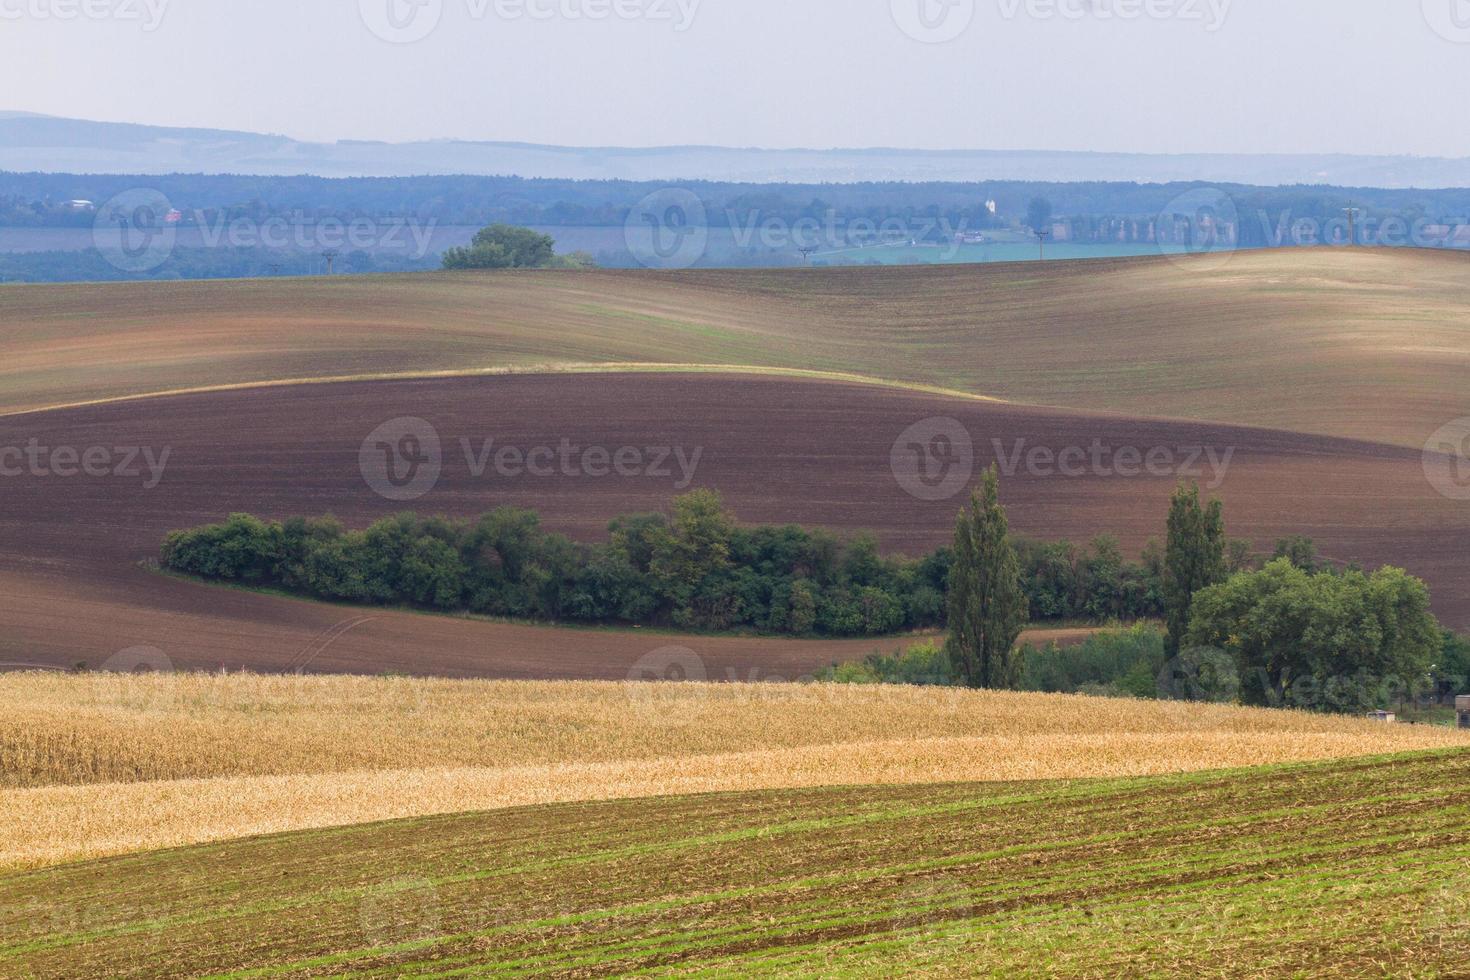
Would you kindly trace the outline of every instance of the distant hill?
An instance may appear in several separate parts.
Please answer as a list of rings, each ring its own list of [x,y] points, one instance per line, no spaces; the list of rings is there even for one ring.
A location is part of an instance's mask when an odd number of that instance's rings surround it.
[[[1324,184],[1394,188],[1470,187],[1470,159],[1395,156],[1305,155],[1140,154],[1010,150],[774,149],[685,146],[638,148],[549,146],[523,143],[440,140],[403,143],[351,141],[313,144],[278,135],[77,120],[17,112],[0,112],[0,171],[159,174],[178,173],[400,177],[443,174],[498,175],[571,179],[675,180],[686,179],[751,182],[969,181],[988,180],[1085,181],[1212,181],[1261,185]]]

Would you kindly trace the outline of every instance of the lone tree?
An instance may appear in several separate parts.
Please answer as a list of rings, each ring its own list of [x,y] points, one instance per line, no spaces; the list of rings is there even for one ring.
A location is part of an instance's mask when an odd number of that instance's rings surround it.
[[[1191,608],[1195,594],[1204,588],[1223,582],[1227,578],[1226,543],[1222,504],[1218,499],[1202,506],[1198,485],[1181,485],[1174,492],[1170,508],[1163,580],[1165,616],[1167,629],[1165,652],[1168,658],[1177,657],[1189,625]]]
[[[948,607],[949,634],[947,648],[952,666],[969,687],[1002,689],[1015,687],[1019,679],[1019,664],[1014,653],[1016,643],[1029,617],[1028,601],[1022,587],[1018,557],[1008,537],[1008,520],[998,498],[998,472],[993,465],[985,474],[982,487],[974,493],[957,518],[953,561],[949,574]]]
[[[1038,197],[1031,200],[1028,205],[1026,221],[1033,233],[1049,232],[1052,224],[1053,208],[1051,202],[1047,199]]]
[[[496,223],[477,232],[469,247],[447,249],[442,258],[443,269],[544,268],[554,264],[554,239],[527,228]]]

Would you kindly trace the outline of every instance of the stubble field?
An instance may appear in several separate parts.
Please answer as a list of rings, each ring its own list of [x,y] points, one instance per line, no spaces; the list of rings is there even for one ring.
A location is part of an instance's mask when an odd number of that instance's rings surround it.
[[[826,785],[872,785],[1133,776],[1470,745],[1470,733],[1301,713],[1208,705],[938,689],[828,685],[504,682],[154,673],[145,675],[13,675],[5,679],[7,711],[0,723],[0,867],[28,866],[288,830],[551,802]]]

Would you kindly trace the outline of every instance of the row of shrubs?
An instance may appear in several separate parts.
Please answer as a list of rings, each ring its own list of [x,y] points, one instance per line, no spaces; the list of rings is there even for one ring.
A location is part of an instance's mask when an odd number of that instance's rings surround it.
[[[472,521],[402,514],[380,520],[364,530],[349,530],[332,516],[271,522],[241,513],[222,523],[171,533],[163,545],[162,565],[172,571],[332,600],[469,612],[529,620],[656,625],[711,631],[744,629],[777,634],[835,636],[883,635],[945,626],[945,595],[953,551],[946,546],[920,559],[882,556],[872,534],[840,538],[828,532],[792,526],[739,526],[714,491],[700,490],[674,499],[669,514],[634,514],[611,521],[607,542],[586,545],[545,530],[535,512],[503,507]],[[1033,621],[1107,622],[1158,619],[1163,613],[1163,548],[1150,542],[1138,562],[1125,559],[1115,539],[1102,535],[1090,543],[1014,541]],[[1279,544],[1277,554],[1311,570],[1316,559],[1310,541],[1294,539]],[[1243,548],[1234,547],[1230,570],[1254,567]]]
[[[608,541],[585,545],[545,530],[534,512],[504,507],[471,521],[403,514],[381,520],[364,530],[349,530],[332,517],[271,522],[239,513],[222,523],[169,534],[162,549],[162,567],[176,572],[349,602],[414,606],[532,620],[661,625],[700,630],[751,629],[780,634],[843,636],[881,635],[942,625],[947,564],[940,554],[916,561],[881,556],[873,537],[861,534],[848,540],[798,527],[738,527],[714,492],[698,491],[676,499],[669,514],[626,515],[610,523]]]
[[[844,537],[796,526],[739,526],[714,491],[699,490],[675,499],[669,513],[629,515],[612,521],[606,542],[585,545],[544,529],[535,512],[503,507],[470,521],[402,514],[380,520],[364,530],[349,530],[331,516],[274,522],[239,513],[224,522],[171,533],[162,548],[162,566],[171,571],[339,601],[420,607],[532,620],[657,625],[712,631],[743,629],[788,635],[863,636],[943,627],[951,550],[945,547],[919,559],[882,556],[872,534]],[[1157,558],[1140,563],[1125,561],[1112,539],[1100,538],[1089,546],[1019,543],[1023,579],[1035,618],[1104,620],[1158,617],[1162,606],[1161,566]]]

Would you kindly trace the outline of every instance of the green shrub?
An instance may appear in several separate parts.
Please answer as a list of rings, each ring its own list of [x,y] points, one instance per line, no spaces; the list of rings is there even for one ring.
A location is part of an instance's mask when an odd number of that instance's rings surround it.
[[[949,658],[942,645],[931,642],[923,642],[889,655],[875,653],[860,661],[842,663],[830,668],[818,675],[818,679],[838,683],[861,684],[899,684],[925,686],[947,686],[956,682]]]
[[[1165,665],[1163,632],[1153,624],[1140,623],[1128,628],[1103,630],[1076,646],[1062,647],[1052,644],[1042,648],[1024,647],[1021,686],[1023,690],[1054,693],[1099,693],[1115,696],[1150,698],[1157,696],[1158,678]]]

